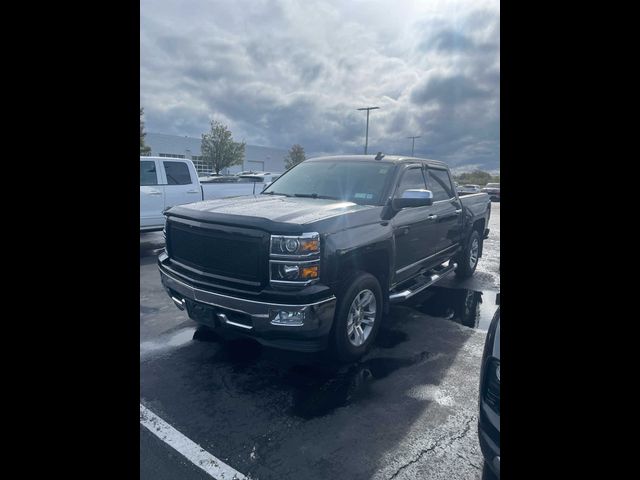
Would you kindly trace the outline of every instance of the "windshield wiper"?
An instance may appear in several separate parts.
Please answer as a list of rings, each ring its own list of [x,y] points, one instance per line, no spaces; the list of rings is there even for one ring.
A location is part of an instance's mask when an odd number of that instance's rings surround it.
[[[261,194],[268,195],[280,195],[288,197],[292,196],[287,194],[271,191],[268,192],[261,192]]]
[[[296,193],[292,195],[295,197],[311,198],[326,199],[339,200],[339,198],[331,196],[324,195],[320,195],[316,193],[306,194],[300,193]]]

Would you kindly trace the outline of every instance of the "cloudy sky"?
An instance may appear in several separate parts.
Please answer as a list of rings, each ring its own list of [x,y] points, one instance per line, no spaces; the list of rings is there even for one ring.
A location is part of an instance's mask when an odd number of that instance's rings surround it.
[[[299,142],[308,154],[363,153],[366,113],[355,110],[363,106],[380,106],[370,115],[369,152],[411,154],[411,135],[421,135],[415,146],[416,155],[444,160],[454,167],[474,165],[491,170],[499,170],[499,98],[500,92],[499,1],[361,0],[310,1],[304,0],[141,0],[141,41],[140,92],[147,131],[200,137],[213,118],[230,126],[235,138],[251,144],[287,148]]]

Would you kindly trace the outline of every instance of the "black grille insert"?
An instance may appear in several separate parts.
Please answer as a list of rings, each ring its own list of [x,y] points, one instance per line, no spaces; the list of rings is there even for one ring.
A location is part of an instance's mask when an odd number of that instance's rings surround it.
[[[235,279],[262,284],[266,276],[266,266],[261,264],[266,262],[265,257],[268,246],[268,238],[261,231],[203,224],[197,222],[172,220],[167,223],[167,250],[170,258],[189,267],[205,274],[210,274],[215,277],[231,280]]]

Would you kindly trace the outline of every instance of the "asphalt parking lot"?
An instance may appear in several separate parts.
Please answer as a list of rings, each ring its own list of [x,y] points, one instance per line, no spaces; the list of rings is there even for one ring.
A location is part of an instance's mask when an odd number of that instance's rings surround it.
[[[292,353],[263,347],[249,340],[225,341],[197,330],[185,313],[178,310],[162,289],[155,263],[156,250],[162,247],[162,233],[140,234],[140,403],[197,446],[201,455],[207,454],[252,479],[314,479],[337,478],[364,479],[480,479],[483,461],[477,438],[477,400],[480,365],[486,330],[496,308],[495,297],[500,285],[499,265],[500,203],[493,203],[489,238],[485,241],[484,253],[474,277],[463,282],[450,277],[407,302],[393,307],[383,324],[374,347],[358,364],[336,366],[325,355]],[[211,478],[195,461],[181,454],[148,430],[155,426],[141,415],[140,440],[140,474],[143,479],[182,478],[186,479]]]

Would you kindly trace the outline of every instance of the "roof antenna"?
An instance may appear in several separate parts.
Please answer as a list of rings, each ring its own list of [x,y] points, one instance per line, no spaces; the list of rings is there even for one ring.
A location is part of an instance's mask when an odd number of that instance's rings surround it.
[[[384,156],[385,156],[382,152],[378,152],[375,158],[375,160],[379,161],[380,159],[381,161]]]

